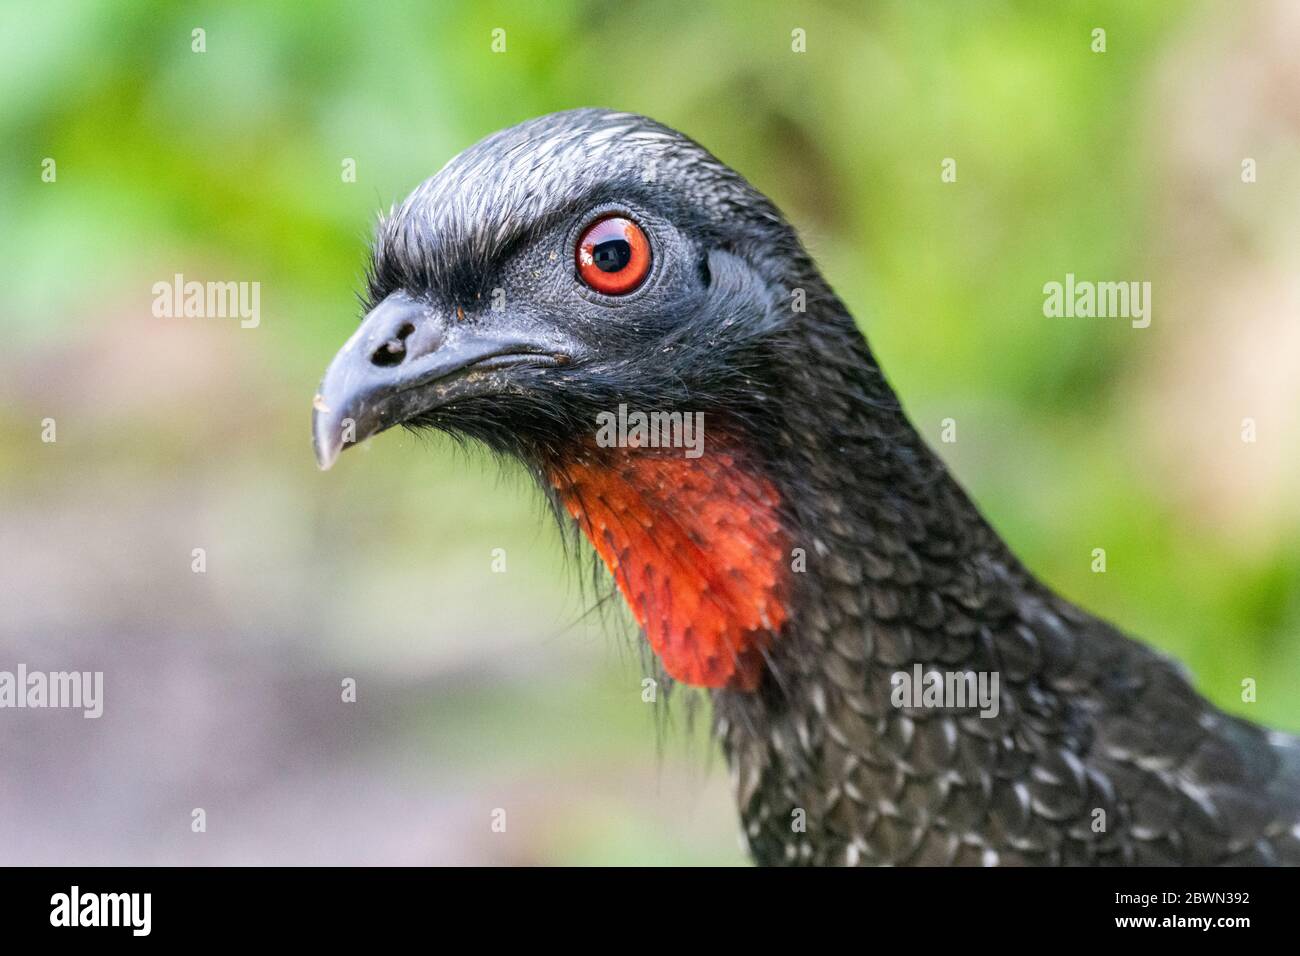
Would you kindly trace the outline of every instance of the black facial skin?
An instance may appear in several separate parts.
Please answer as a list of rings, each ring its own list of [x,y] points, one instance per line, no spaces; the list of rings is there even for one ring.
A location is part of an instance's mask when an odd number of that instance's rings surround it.
[[[504,263],[494,280],[503,292],[510,323],[522,328],[563,329],[561,349],[570,361],[556,368],[519,367],[511,371],[511,388],[431,408],[411,419],[411,424],[449,428],[532,462],[543,462],[563,453],[573,440],[594,433],[598,414],[625,402],[632,407],[701,411],[734,418],[729,399],[743,381],[727,382],[732,363],[716,365],[701,354],[711,341],[714,350],[763,350],[751,337],[720,334],[702,342],[696,332],[702,326],[738,326],[744,316],[762,315],[768,306],[744,262],[723,251],[704,249],[649,206],[622,201],[615,207],[599,204],[534,241]],[[590,221],[614,208],[636,221],[646,233],[655,255],[649,274],[638,288],[625,296],[608,296],[592,290],[577,276],[573,261],[573,246]],[[497,316],[489,309],[479,320],[490,324]]]

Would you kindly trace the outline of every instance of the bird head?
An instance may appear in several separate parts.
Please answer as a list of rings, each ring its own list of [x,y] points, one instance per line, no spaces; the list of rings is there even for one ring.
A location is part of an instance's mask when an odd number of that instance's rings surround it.
[[[763,653],[788,616],[785,564],[790,526],[780,483],[763,448],[798,442],[783,406],[792,401],[818,412],[795,394],[801,382],[866,353],[860,337],[778,211],[742,177],[687,137],[641,116],[585,109],[544,116],[492,135],[453,158],[378,225],[367,285],[364,320],[329,366],[314,402],[314,443],[319,465],[328,469],[345,447],[398,424],[434,428],[483,442],[524,462],[592,540],[672,676],[698,685],[754,687],[761,678]],[[703,417],[704,453],[692,458],[634,435],[612,447],[597,440],[600,422],[620,410]],[[807,303],[822,303],[815,326],[790,302],[797,287]]]
[[[723,413],[735,428],[761,404],[764,353],[776,346],[775,335],[793,313],[776,305],[786,293],[776,273],[798,241],[775,209],[741,177],[688,138],[641,116],[587,109],[545,116],[490,136],[460,154],[417,189],[378,226],[369,273],[366,317],[329,367],[315,404],[314,437],[319,464],[328,469],[344,447],[397,424],[428,425],[475,437],[535,464],[568,452],[577,436],[592,432],[595,415],[617,405]]]

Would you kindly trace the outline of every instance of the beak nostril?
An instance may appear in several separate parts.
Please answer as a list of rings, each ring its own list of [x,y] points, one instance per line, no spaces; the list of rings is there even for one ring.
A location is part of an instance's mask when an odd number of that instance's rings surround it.
[[[405,341],[414,331],[414,325],[405,322],[398,330],[395,336],[387,340],[379,346],[371,356],[372,364],[383,367],[398,366],[406,358],[406,350]]]

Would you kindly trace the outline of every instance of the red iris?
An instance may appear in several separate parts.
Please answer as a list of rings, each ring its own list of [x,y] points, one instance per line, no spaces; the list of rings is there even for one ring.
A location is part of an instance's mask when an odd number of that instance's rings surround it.
[[[586,229],[579,240],[575,252],[578,271],[584,282],[593,289],[607,295],[622,295],[632,291],[642,283],[650,269],[651,255],[649,242],[643,230],[630,219],[619,216],[610,216],[596,221]]]

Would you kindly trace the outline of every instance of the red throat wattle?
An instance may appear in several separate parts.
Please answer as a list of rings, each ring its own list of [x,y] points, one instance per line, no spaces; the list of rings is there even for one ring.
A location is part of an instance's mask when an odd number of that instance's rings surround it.
[[[681,451],[612,448],[587,450],[551,472],[550,479],[562,501],[604,561],[669,676],[690,686],[756,690],[764,669],[764,651],[788,617],[785,602],[787,564],[785,540],[777,515],[778,495],[769,480],[745,468],[730,453],[710,450],[697,459],[687,459]]]

